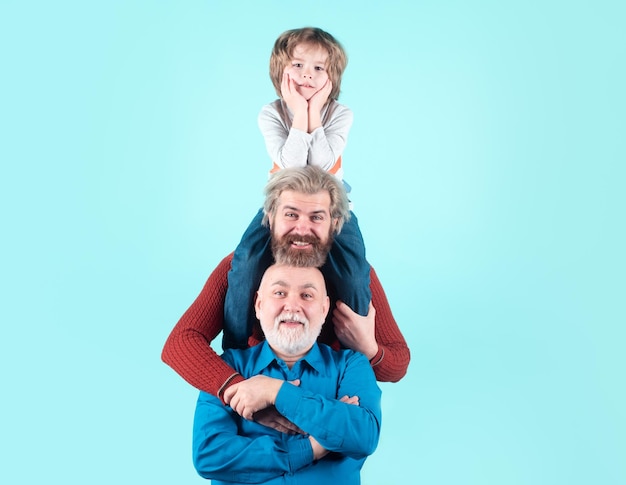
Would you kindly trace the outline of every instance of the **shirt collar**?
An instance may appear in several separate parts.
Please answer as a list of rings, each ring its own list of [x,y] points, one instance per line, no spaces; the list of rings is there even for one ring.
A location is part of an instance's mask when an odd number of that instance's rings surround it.
[[[262,345],[254,366],[253,375],[260,374],[262,370],[266,368],[275,361],[279,359],[274,353],[267,341],[263,341]],[[325,368],[323,357],[317,342],[316,341],[310,351],[299,361],[303,361],[318,372],[322,372]]]

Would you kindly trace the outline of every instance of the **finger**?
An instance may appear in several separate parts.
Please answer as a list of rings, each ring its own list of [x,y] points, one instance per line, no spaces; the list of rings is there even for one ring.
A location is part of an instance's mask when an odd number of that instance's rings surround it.
[[[272,423],[271,423],[273,428],[282,433],[286,433],[289,434],[290,432],[290,430],[280,422],[277,420]]]
[[[290,77],[289,78],[289,88],[292,93],[297,96],[302,97],[298,92],[297,89],[297,85],[294,79]]]
[[[231,406],[234,411],[239,415],[243,417],[243,408],[242,410],[241,406],[237,406],[233,407]]]
[[[236,407],[235,409],[238,414],[243,417],[246,417],[244,416],[245,412],[245,406],[239,403]]]
[[[293,426],[295,427],[284,427],[284,431],[281,431],[284,433],[289,435],[304,434],[305,434],[300,428]]]
[[[335,329],[337,329],[337,327],[342,327],[344,324],[345,318],[341,313],[337,312],[333,313],[333,322],[335,325]]]
[[[336,315],[333,315],[333,322],[335,326],[335,332],[340,331],[344,329],[346,325],[346,320],[345,316],[344,316],[340,314]]]
[[[333,311],[333,318],[340,319],[343,315],[342,311],[340,307],[336,307]]]
[[[350,308],[348,305],[341,301],[338,301],[336,305],[335,310],[339,315],[343,316],[347,316],[348,309]]]
[[[347,395],[344,395],[340,400],[340,401],[350,403],[358,402],[358,396],[353,396],[351,397]]]
[[[293,429],[293,425],[289,427],[290,422],[288,421],[287,420],[285,424],[282,420],[277,420],[275,424],[277,429],[281,432],[284,433],[292,435],[297,433],[296,429]]]
[[[368,312],[368,316],[370,315],[373,317],[375,317],[376,313],[376,311],[374,307],[372,302],[370,301]]]
[[[237,386],[235,385],[229,387],[224,391],[223,396],[224,401],[228,406],[235,393],[236,395]]]
[[[253,420],[254,411],[252,408],[248,407],[247,407],[243,409],[242,417],[243,417],[247,420]]]
[[[303,433],[301,429],[296,425],[283,416],[279,414],[276,419],[276,423],[279,423],[281,427],[282,427],[287,430],[291,433]]]
[[[288,73],[285,72],[283,75],[281,85],[281,92],[284,93],[288,93],[289,91],[289,78],[290,80]]]

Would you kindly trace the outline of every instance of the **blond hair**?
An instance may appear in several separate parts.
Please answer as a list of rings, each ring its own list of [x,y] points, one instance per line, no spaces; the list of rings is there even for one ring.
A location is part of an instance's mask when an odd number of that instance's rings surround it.
[[[328,52],[327,64],[325,68],[332,83],[332,90],[328,98],[337,100],[339,96],[342,76],[347,64],[347,55],[341,44],[330,34],[318,28],[310,27],[288,30],[281,34],[275,42],[270,58],[270,77],[277,93],[281,97],[281,86],[284,69],[292,59],[294,50],[297,45],[304,44],[322,48]]]

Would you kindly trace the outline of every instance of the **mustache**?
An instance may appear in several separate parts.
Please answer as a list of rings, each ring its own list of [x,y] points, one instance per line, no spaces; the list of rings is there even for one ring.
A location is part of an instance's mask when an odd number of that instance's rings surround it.
[[[309,244],[320,245],[322,240],[317,236],[310,234],[306,235],[289,235],[284,238],[286,242],[292,243],[297,242],[301,242]]]
[[[280,323],[287,321],[302,323],[304,326],[308,326],[309,323],[307,318],[297,313],[285,312],[277,316],[275,320],[275,327],[278,327]]]

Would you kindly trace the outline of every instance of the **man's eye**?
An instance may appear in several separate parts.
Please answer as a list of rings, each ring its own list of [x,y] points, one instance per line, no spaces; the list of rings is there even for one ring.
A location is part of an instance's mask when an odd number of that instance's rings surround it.
[[[296,214],[292,213],[285,213],[285,217],[288,218],[295,218],[296,216]]]
[[[309,300],[307,299],[312,299],[313,297],[313,295],[309,293],[306,293],[302,295],[303,298]]]
[[[275,291],[274,294],[276,296],[281,297],[285,295],[284,291]]]
[[[312,219],[314,221],[322,221],[324,220],[323,216],[313,216]]]

